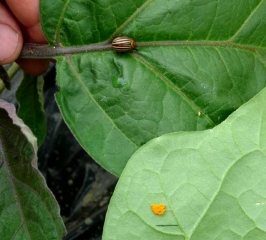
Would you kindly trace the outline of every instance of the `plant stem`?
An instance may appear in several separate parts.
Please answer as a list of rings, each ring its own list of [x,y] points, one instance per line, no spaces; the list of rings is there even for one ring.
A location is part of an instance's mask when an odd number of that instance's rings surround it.
[[[5,86],[3,82],[4,81],[0,81],[0,95],[2,93],[5,88]]]
[[[112,50],[112,46],[109,41],[108,42],[86,45],[66,47],[58,46],[53,46],[42,44],[26,43],[23,48],[19,58],[28,59],[51,59],[57,56],[61,56],[65,55],[82,53],[98,51],[108,51]],[[160,41],[154,42],[137,42],[136,47],[139,48],[145,47],[164,46],[179,46],[183,47],[196,46],[224,47],[231,48],[248,50],[249,51],[254,52],[258,50],[263,50],[263,47],[245,45],[237,44],[237,43],[222,41],[224,42],[214,41]]]
[[[12,80],[16,74],[20,69],[20,66],[14,62],[8,70],[7,73],[9,77],[10,81],[12,81]],[[2,81],[0,81],[0,95],[3,92],[6,87],[5,86],[4,82]]]
[[[111,44],[104,43],[100,44],[95,44],[79,46],[65,47],[57,46],[53,46],[41,44],[26,43],[23,47],[22,51],[19,57],[19,58],[28,59],[50,59],[55,57],[56,56],[64,55],[81,53],[88,52],[98,51],[111,50],[112,48]]]
[[[16,63],[14,62],[10,68],[9,68],[7,72],[10,80],[12,80],[17,73],[20,69],[20,66]]]

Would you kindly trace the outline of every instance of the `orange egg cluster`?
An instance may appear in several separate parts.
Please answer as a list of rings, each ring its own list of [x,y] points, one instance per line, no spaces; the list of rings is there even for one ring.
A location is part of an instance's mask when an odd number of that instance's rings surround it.
[[[164,204],[151,204],[151,208],[153,213],[157,215],[163,215],[165,213],[166,209],[166,205]]]

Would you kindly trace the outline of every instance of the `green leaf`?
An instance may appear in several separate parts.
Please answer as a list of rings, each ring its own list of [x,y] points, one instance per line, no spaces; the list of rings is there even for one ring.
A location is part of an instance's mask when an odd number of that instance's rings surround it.
[[[46,0],[41,2],[41,20],[44,32],[51,45],[67,47],[66,50],[87,52],[57,57],[57,80],[59,91],[56,95],[56,99],[66,123],[85,150],[104,167],[116,175],[120,175],[128,159],[138,148],[151,139],[169,132],[202,130],[214,127],[223,121],[231,113],[266,86],[266,16],[266,0],[202,0],[180,1],[172,0],[104,1],[58,1]],[[136,40],[138,50],[120,55],[110,50],[112,38],[121,35],[129,36]]]
[[[43,106],[43,84],[44,82],[42,77],[35,77],[25,73],[24,78],[21,83],[17,91],[16,96],[17,100],[19,104],[18,115],[24,122],[32,131],[37,138],[38,146],[41,146],[45,138],[46,134],[46,118]]]
[[[3,66],[0,65],[0,79],[3,83],[6,89],[7,88],[9,91],[11,87],[11,85],[10,79],[8,75],[8,74]]]
[[[53,195],[47,187],[44,179],[37,169],[37,146],[36,139],[30,130],[16,115],[14,106],[0,99],[0,178],[1,182],[0,189],[0,226],[1,240],[20,239],[27,240],[25,239],[51,240],[61,239],[65,233],[65,229],[61,218],[59,214],[59,208]]]
[[[120,178],[110,203],[105,222],[103,240],[137,239],[200,240],[226,239],[231,240],[261,240],[266,239],[266,147],[266,88],[254,98],[235,112],[225,121],[214,129],[198,132],[188,132],[167,134],[152,140],[136,152],[129,161]],[[157,204],[166,203],[166,212],[162,215],[154,215],[149,204]]]

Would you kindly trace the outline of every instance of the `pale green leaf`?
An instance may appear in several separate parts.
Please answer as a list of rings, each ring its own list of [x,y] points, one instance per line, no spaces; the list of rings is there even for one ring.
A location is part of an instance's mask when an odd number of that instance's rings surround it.
[[[104,231],[103,240],[143,239],[148,240],[158,239],[165,240],[243,240],[261,240],[266,239],[266,133],[266,88],[255,97],[236,111],[225,121],[214,129],[198,132],[189,132],[167,134],[152,140],[136,152],[129,161],[119,180],[110,204],[106,218]],[[162,203],[166,204],[166,212],[162,215],[155,215],[151,210],[150,204]]]

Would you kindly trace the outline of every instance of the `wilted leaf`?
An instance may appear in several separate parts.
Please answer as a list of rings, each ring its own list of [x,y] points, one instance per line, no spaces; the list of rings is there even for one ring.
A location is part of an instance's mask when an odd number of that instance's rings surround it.
[[[97,1],[57,1],[47,0],[41,2],[42,24],[45,35],[51,45],[67,47],[80,46],[80,52],[86,49],[87,53],[74,54],[57,57],[57,80],[59,91],[56,95],[57,102],[65,120],[72,132],[87,152],[103,166],[116,175],[120,174],[131,155],[142,145],[151,139],[166,133],[181,131],[203,130],[216,126],[235,110],[266,86],[265,48],[266,44],[266,0],[193,0],[189,1],[177,0]],[[119,54],[107,49],[113,38],[123,35],[136,39],[138,50],[130,53]],[[77,53],[79,48],[74,49]]]
[[[50,191],[47,187],[44,179],[37,169],[37,158],[36,154],[37,148],[36,139],[30,130],[16,115],[14,106],[0,99],[0,178],[1,182],[0,187],[0,232],[1,240],[19,239],[28,240],[26,239],[51,240],[62,239],[65,232],[64,226],[61,218],[59,214],[59,209],[56,201]]]
[[[266,147],[266,88],[252,100],[240,108],[221,124],[213,129],[200,132],[174,133],[165,135],[156,139],[152,140],[134,154],[128,163],[120,178],[110,204],[106,218],[103,240],[141,239],[150,240],[154,239],[173,240],[212,240],[216,239],[239,240],[261,240],[266,239]],[[166,213],[162,215],[155,215],[151,210],[150,204],[161,203],[166,204]]]

